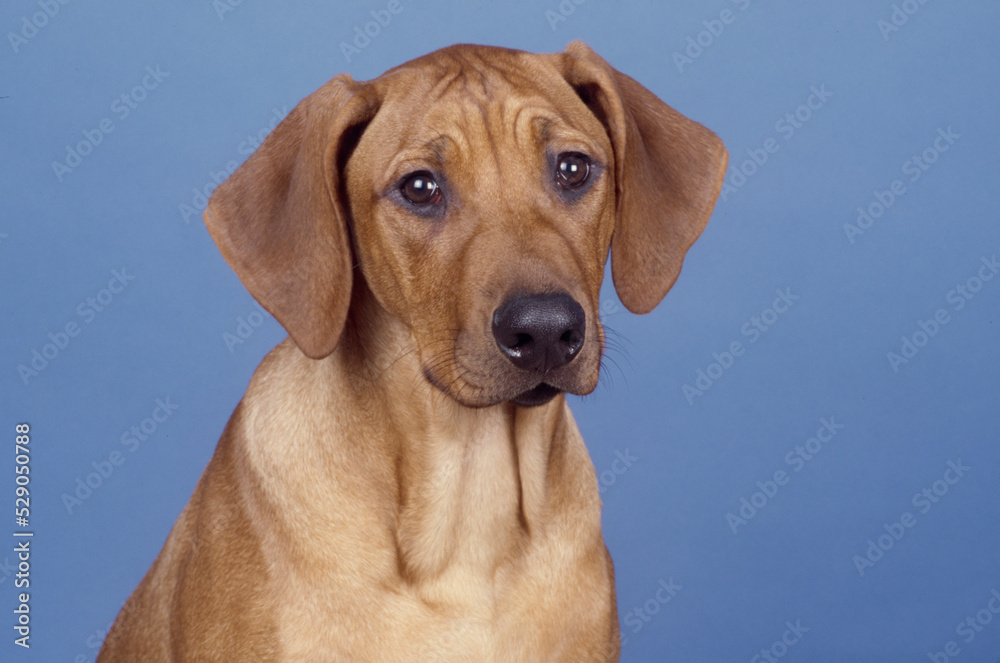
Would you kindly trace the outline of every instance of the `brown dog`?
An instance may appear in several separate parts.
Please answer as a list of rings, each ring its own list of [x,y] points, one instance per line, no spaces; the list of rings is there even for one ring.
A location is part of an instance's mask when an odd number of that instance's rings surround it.
[[[99,662],[222,661],[478,661],[573,662],[618,660],[619,638],[612,563],[603,542],[596,474],[562,393],[587,394],[596,387],[604,340],[597,302],[609,249],[615,286],[626,308],[641,314],[654,308],[676,280],[685,252],[702,231],[720,190],[728,155],[714,133],[680,115],[582,44],[574,42],[563,53],[538,55],[498,48],[462,45],[436,51],[364,83],[339,75],[300,103],[246,162],[213,194],[204,218],[222,253],[250,291],[291,334],[260,365],[218,444],[217,450],[155,563],[124,608],[105,642]]]

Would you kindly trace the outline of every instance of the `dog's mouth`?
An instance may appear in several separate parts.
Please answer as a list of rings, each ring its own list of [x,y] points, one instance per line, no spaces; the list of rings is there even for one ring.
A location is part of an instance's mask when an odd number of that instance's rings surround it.
[[[515,396],[511,397],[500,396],[480,401],[471,401],[460,397],[461,388],[456,392],[444,386],[431,370],[424,368],[424,377],[435,387],[464,405],[471,407],[485,407],[498,404],[505,401],[524,407],[532,407],[544,405],[566,390],[542,381],[534,387],[521,392]]]
[[[548,402],[563,390],[543,382],[533,388],[523,392],[509,400],[514,404],[525,407],[530,407],[542,405]]]
[[[421,362],[422,375],[432,386],[465,407],[477,408],[490,407],[506,403],[522,407],[536,407],[545,405],[562,393],[581,395],[590,393],[596,385],[600,353],[599,341],[590,341],[591,345],[598,344],[596,352],[588,346],[579,350],[572,362],[554,366],[545,365],[521,367],[501,352],[493,351],[497,344],[482,349],[474,341],[482,337],[469,334],[437,347],[428,345]],[[599,339],[599,333],[591,334],[591,339]]]

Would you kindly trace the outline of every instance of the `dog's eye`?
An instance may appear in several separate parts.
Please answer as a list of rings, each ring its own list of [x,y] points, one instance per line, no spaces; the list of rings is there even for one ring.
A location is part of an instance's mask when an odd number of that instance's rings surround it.
[[[442,198],[440,187],[428,171],[418,171],[405,178],[400,187],[401,194],[411,203],[419,206],[432,205],[440,202]]]
[[[556,182],[561,187],[571,189],[578,188],[587,182],[590,172],[590,161],[588,157],[580,153],[573,152],[560,154],[557,161],[556,176]]]

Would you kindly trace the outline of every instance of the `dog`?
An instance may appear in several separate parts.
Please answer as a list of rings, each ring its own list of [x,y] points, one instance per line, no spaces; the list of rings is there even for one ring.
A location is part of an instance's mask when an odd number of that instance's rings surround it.
[[[290,334],[261,363],[226,427],[212,458],[158,557],[117,618],[98,657],[99,663],[182,661],[565,662],[617,661],[620,648],[613,565],[603,539],[596,473],[564,396],[595,390],[605,341],[597,305],[607,259],[620,301],[633,313],[649,313],[674,284],[686,252],[706,225],[720,191],[729,155],[717,135],[674,110],[578,41],[562,52],[542,55],[495,47],[456,45],[417,58],[364,83],[340,74],[298,104],[239,169],[212,193],[204,218],[211,235],[242,283]]]

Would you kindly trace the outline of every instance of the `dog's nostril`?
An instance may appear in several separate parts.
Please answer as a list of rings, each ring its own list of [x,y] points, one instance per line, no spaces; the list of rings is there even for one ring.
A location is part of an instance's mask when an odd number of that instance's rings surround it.
[[[560,341],[566,344],[571,345],[576,345],[580,340],[580,335],[577,331],[573,330],[568,330],[560,337]]]
[[[520,333],[515,336],[514,342],[511,347],[515,349],[519,349],[533,341],[532,335],[525,333]]]

